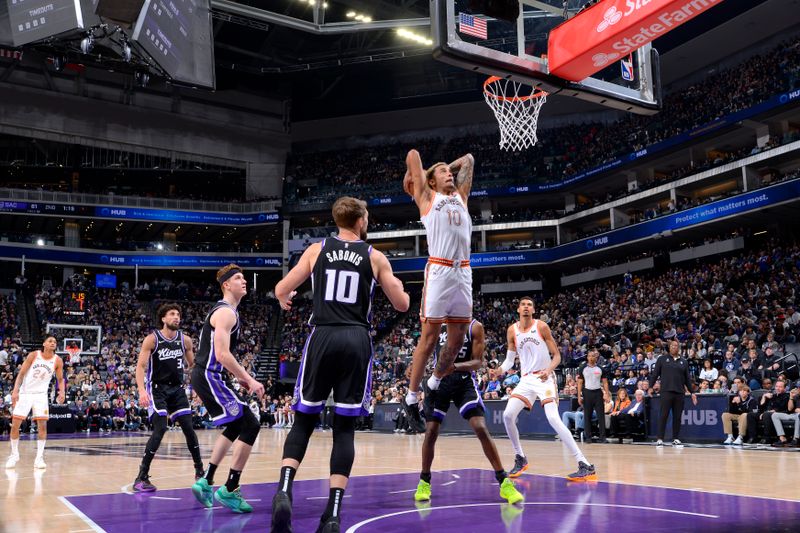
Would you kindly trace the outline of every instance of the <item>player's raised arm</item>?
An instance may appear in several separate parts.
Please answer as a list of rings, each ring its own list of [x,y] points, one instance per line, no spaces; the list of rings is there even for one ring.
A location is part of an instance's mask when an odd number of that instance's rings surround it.
[[[144,377],[150,356],[155,347],[155,334],[150,333],[144,339],[138,356],[136,370],[136,380],[139,396],[139,403],[140,407],[147,407],[150,403],[150,398],[146,389]]]
[[[387,297],[397,311],[404,312],[408,311],[410,304],[410,297],[405,291],[401,280],[394,276],[392,268],[390,263],[383,253],[373,248],[370,257],[376,278]]]
[[[474,157],[469,153],[449,164],[451,172],[456,173],[455,180],[456,188],[466,204],[469,197],[473,181],[474,167]]]
[[[275,294],[280,304],[281,308],[287,311],[291,309],[292,299],[295,295],[295,289],[304,283],[312,273],[314,265],[320,253],[322,248],[320,243],[312,243],[304,252],[296,265],[275,287]]]
[[[404,179],[404,190],[413,197],[421,213],[426,212],[433,197],[433,192],[427,183],[425,170],[422,163],[420,154],[417,150],[413,149],[408,152],[406,159],[407,170]]]

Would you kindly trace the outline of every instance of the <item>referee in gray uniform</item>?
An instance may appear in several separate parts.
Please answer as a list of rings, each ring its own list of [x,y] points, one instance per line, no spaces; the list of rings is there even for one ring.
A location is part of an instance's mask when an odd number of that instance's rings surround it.
[[[587,361],[580,366],[577,374],[578,388],[578,400],[579,406],[583,406],[584,412],[584,434],[586,443],[591,443],[591,423],[593,410],[596,414],[599,428],[599,439],[601,443],[605,442],[605,419],[603,391],[608,392],[608,381],[602,370],[597,364],[599,353],[595,348],[587,353]]]

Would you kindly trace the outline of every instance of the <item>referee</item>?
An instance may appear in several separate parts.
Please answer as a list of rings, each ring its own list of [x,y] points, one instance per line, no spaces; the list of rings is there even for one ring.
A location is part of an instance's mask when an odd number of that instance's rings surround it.
[[[591,443],[592,437],[591,433],[592,429],[591,423],[593,411],[597,416],[599,431],[599,443],[606,443],[605,430],[605,413],[603,395],[604,390],[608,393],[608,381],[603,371],[597,364],[599,353],[597,349],[591,349],[587,355],[587,361],[580,366],[577,374],[578,388],[578,404],[584,408],[584,418],[583,422],[585,439],[585,443]]]
[[[669,342],[669,354],[659,357],[655,364],[654,370],[649,379],[649,386],[651,390],[657,379],[661,378],[661,385],[660,389],[661,399],[657,446],[662,446],[666,428],[667,420],[671,410],[672,414],[672,430],[673,446],[679,447],[683,445],[679,439],[684,399],[686,393],[691,394],[693,404],[697,406],[697,396],[691,392],[691,381],[688,362],[680,356],[680,344],[676,339]]]

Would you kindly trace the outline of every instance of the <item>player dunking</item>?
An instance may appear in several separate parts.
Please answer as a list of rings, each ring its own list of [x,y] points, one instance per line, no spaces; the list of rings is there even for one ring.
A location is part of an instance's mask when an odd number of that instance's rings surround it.
[[[485,334],[483,325],[476,320],[472,320],[461,348],[457,354],[454,364],[454,371],[443,379],[438,390],[427,395],[424,401],[427,427],[422,448],[422,466],[419,483],[414,497],[416,501],[427,501],[431,499],[431,468],[434,457],[435,445],[441,425],[452,402],[459,408],[459,412],[469,423],[481,443],[484,453],[491,464],[500,487],[500,496],[512,504],[522,502],[524,497],[515,487],[503,467],[499,454],[486,426],[483,403],[478,392],[475,373],[483,364],[485,345]],[[443,325],[438,344],[437,355],[447,343],[447,330]]]
[[[566,477],[571,481],[591,481],[597,479],[594,466],[589,464],[577,445],[571,433],[561,420],[557,405],[557,389],[553,372],[560,362],[561,358],[549,327],[544,321],[533,319],[534,305],[532,298],[524,297],[520,299],[518,310],[520,320],[508,327],[507,334],[507,355],[499,370],[491,371],[492,377],[506,372],[513,367],[517,356],[520,360],[521,370],[521,379],[509,398],[503,417],[506,430],[516,454],[514,467],[510,473],[510,477],[517,477],[529,466],[520,442],[519,434],[516,424],[519,413],[525,408],[530,409],[537,398],[540,400],[549,423],[556,431],[561,441],[578,462],[578,471]]]
[[[328,504],[320,519],[317,533],[339,533],[340,510],[355,454],[354,439],[356,417],[367,415],[371,400],[372,347],[370,333],[372,295],[376,280],[396,310],[406,312],[409,306],[409,296],[404,292],[402,282],[394,276],[389,262],[383,254],[365,242],[367,236],[368,214],[365,201],[343,196],[335,202],[332,209],[333,218],[339,230],[338,237],[329,238],[308,247],[297,264],[274,289],[283,310],[289,310],[296,289],[311,276],[313,293],[312,313],[309,323],[313,328],[306,342],[293,400],[295,421],[285,441],[278,490],[272,502],[272,533],[291,532],[292,496],[292,483],[329,394],[333,390],[334,411]]]
[[[229,380],[230,375],[234,376],[242,387],[262,399],[264,392],[264,386],[254,379],[237,361],[234,354],[241,325],[237,309],[241,300],[247,294],[247,286],[242,269],[238,265],[230,264],[218,270],[216,278],[222,289],[223,299],[214,304],[208,314],[202,327],[196,360],[191,379],[192,387],[205,406],[214,424],[227,426],[216,440],[206,473],[191,487],[195,497],[208,508],[212,507],[214,499],[237,513],[252,513],[252,508],[241,495],[239,488],[240,478],[260,429],[260,423],[246,403],[234,390]],[[218,465],[233,445],[233,457],[227,482],[214,493],[212,490],[214,476]]]
[[[43,344],[43,349],[29,353],[16,378],[12,394],[12,424],[10,433],[11,453],[6,463],[6,468],[14,468],[19,460],[19,453],[18,449],[21,424],[33,410],[33,416],[32,420],[37,422],[38,431],[37,452],[34,464],[35,469],[45,469],[44,452],[47,434],[47,421],[49,417],[49,402],[47,396],[50,381],[55,373],[58,387],[57,403],[62,404],[65,398],[65,383],[63,377],[63,360],[55,353],[57,342],[55,337],[47,336]]]
[[[425,172],[418,152],[411,149],[406,158],[407,171],[404,180],[404,190],[414,198],[426,231],[429,259],[425,269],[423,293],[420,312],[422,327],[421,335],[413,355],[408,394],[405,399],[410,421],[415,431],[422,432],[426,429],[419,411],[417,394],[428,360],[433,352],[441,324],[447,324],[447,342],[438,355],[434,371],[428,382],[430,390],[438,389],[441,379],[453,371],[453,362],[463,343],[472,315],[472,273],[469,262],[472,224],[467,205],[473,179],[474,159],[470,153],[449,164],[437,162]]]
[[[194,364],[194,350],[191,338],[185,336],[179,328],[181,320],[181,308],[176,304],[162,304],[157,311],[157,319],[161,327],[148,334],[143,341],[138,358],[136,374],[140,406],[148,408],[153,430],[145,450],[136,480],[133,485],[134,492],[151,492],[157,489],[149,480],[149,471],[151,463],[167,430],[167,416],[174,422],[179,422],[194,463],[196,480],[204,476],[203,462],[200,455],[198,439],[192,426],[191,410],[183,385],[185,359],[190,369]]]

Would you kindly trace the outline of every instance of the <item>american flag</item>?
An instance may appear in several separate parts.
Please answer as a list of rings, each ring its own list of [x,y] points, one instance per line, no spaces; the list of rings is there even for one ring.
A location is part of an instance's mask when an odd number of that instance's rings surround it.
[[[459,13],[459,32],[470,35],[482,39],[488,39],[487,30],[487,24],[486,20],[464,13]]]

